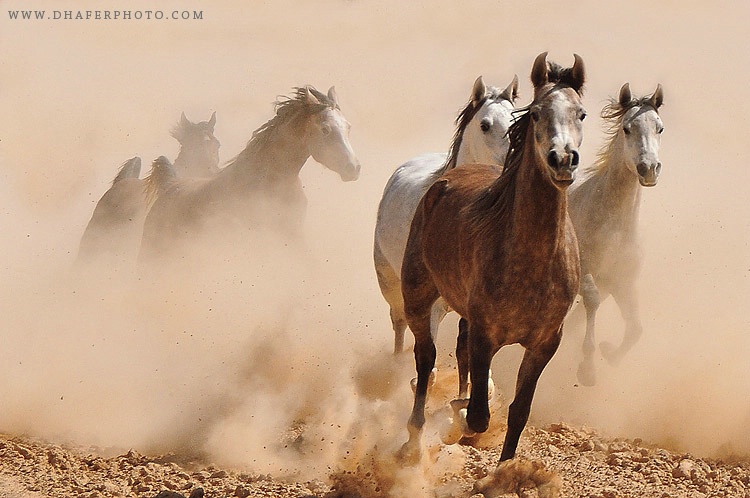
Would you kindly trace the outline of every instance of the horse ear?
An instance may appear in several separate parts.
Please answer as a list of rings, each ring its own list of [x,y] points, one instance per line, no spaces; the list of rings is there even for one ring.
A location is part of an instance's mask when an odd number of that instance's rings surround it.
[[[656,89],[654,93],[650,99],[652,105],[655,109],[659,109],[663,103],[663,92],[661,84],[658,84]]]
[[[335,106],[338,107],[338,103],[336,91],[334,86],[331,86],[328,91],[327,94],[328,97]]]
[[[585,67],[582,58],[578,54],[574,54],[574,64],[572,68],[572,72],[573,80],[572,87],[580,94],[586,79],[585,72]]]
[[[180,122],[182,126],[189,125],[190,123],[188,119],[187,119],[185,114],[184,111],[181,114]]]
[[[501,97],[511,102],[512,103],[516,101],[518,97],[518,76],[514,74],[514,77],[512,81],[501,94]]]
[[[480,75],[475,81],[473,86],[471,100],[476,106],[481,100],[485,98],[486,92],[486,86],[483,81],[483,77]]]
[[[632,100],[632,95],[629,87],[629,83],[626,82],[620,89],[618,101],[620,106],[623,107],[627,106]]]
[[[211,116],[210,121],[209,119],[208,123],[212,130],[214,129],[216,121],[216,112],[214,111]]]
[[[535,88],[539,88],[548,82],[548,68],[546,59],[548,52],[543,52],[537,56],[533,64],[531,74],[531,81],[534,87]]]
[[[312,88],[308,85],[303,88],[305,95],[305,99],[307,104],[314,105],[320,105],[320,102],[310,89]]]

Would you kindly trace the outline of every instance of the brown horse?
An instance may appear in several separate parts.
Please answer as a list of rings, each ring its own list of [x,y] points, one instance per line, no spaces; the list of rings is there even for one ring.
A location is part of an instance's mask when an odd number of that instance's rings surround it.
[[[159,193],[146,218],[140,256],[144,262],[156,257],[186,250],[184,244],[218,235],[222,237],[260,227],[277,230],[283,235],[297,236],[301,231],[307,203],[299,174],[309,156],[339,175],[343,181],[355,181],[359,176],[360,164],[348,140],[350,125],[341,112],[333,86],[326,95],[309,86],[296,89],[294,96],[276,101],[276,116],[256,130],[244,150],[213,178],[184,178],[162,174],[149,176],[148,191]]]
[[[140,245],[148,204],[144,189],[146,184],[139,177],[141,169],[141,158],[135,157],[123,163],[111,185],[98,202],[81,239],[78,256],[78,264],[85,262],[98,262],[110,265],[130,264],[134,262]],[[213,134],[216,118],[215,112],[208,121],[191,123],[182,112],[179,123],[173,128],[171,134],[180,144],[180,150],[174,164],[175,169],[180,175],[199,176],[211,176],[218,172],[219,153],[220,143]]]
[[[461,317],[457,351],[461,395],[465,394],[470,370],[472,391],[463,415],[467,435],[486,431],[489,423],[488,378],[492,358],[503,345],[519,343],[526,349],[519,371],[515,398],[509,408],[508,428],[500,460],[513,459],[521,432],[526,424],[538,378],[556,351],[561,339],[563,320],[577,295],[580,275],[577,241],[567,210],[567,187],[572,183],[579,160],[578,149],[582,140],[582,121],[586,115],[580,99],[585,72],[582,60],[576,54],[573,68],[564,68],[546,60],[546,52],[536,58],[531,73],[535,98],[509,130],[510,148],[502,173],[482,165],[463,165],[447,173],[430,188],[420,203],[412,223],[402,269],[402,287],[408,324],[414,335],[417,382],[413,409],[408,425],[410,437],[400,454],[408,459],[419,458],[428,382],[436,360],[436,348],[430,332],[430,314],[433,303],[441,296]]]

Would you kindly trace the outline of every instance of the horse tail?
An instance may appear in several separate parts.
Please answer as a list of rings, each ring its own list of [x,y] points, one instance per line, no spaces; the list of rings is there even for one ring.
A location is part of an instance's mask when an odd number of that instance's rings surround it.
[[[114,179],[112,180],[112,186],[121,180],[128,178],[138,178],[140,174],[141,168],[141,161],[140,157],[136,156],[123,163]]]
[[[175,182],[178,175],[172,163],[165,156],[161,156],[153,161],[150,173],[144,180],[144,188],[147,200],[149,206]]]

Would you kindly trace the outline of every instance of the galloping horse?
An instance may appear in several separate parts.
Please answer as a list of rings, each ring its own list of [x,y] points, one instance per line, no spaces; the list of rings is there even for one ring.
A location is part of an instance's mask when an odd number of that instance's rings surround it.
[[[98,202],[81,239],[78,257],[78,262],[90,262],[99,259],[112,264],[119,264],[134,261],[140,244],[148,205],[144,191],[145,183],[139,177],[141,169],[141,158],[135,157],[123,163],[111,185]],[[215,112],[208,121],[191,123],[182,112],[180,121],[170,134],[180,142],[180,150],[174,165],[179,174],[195,176],[213,176],[218,170],[220,143],[213,134],[216,121]]]
[[[616,300],[626,324],[625,334],[619,348],[608,342],[601,343],[601,352],[610,363],[617,364],[642,334],[635,283],[640,265],[637,228],[642,187],[650,187],[656,185],[661,168],[659,157],[660,136],[664,128],[658,111],[663,102],[663,92],[660,84],[652,95],[634,99],[627,83],[622,86],[617,100],[612,100],[602,111],[602,116],[608,123],[611,137],[601,151],[595,164],[572,185],[569,193],[570,215],[578,235],[582,276],[580,293],[583,299],[587,321],[583,350],[584,358],[577,372],[578,379],[584,385],[593,385],[596,379],[593,358],[595,347],[595,318],[597,309],[602,300],[610,294]]]
[[[147,178],[148,191],[159,192],[146,218],[140,256],[147,259],[170,252],[181,242],[188,242],[205,235],[207,228],[227,229],[227,225],[243,230],[259,226],[266,226],[294,236],[301,232],[307,202],[298,174],[309,156],[339,174],[344,182],[358,179],[360,166],[348,139],[350,125],[341,113],[333,86],[326,95],[309,86],[295,89],[295,96],[276,101],[276,116],[256,130],[243,151],[216,175],[211,178],[182,178],[175,175],[152,175]]]
[[[518,79],[515,75],[512,82],[502,91],[494,87],[487,87],[481,76],[475,81],[469,102],[456,118],[457,127],[448,154],[442,153],[425,154],[414,158],[401,165],[388,180],[378,208],[374,239],[374,262],[380,289],[390,308],[391,320],[395,336],[394,343],[394,353],[400,353],[403,349],[406,320],[401,289],[401,267],[410,225],[420,199],[435,180],[449,170],[460,164],[475,163],[494,165],[499,169],[504,162],[508,147],[507,131],[512,121],[513,106],[518,94]],[[437,300],[433,313],[433,326],[434,330],[448,311],[443,300]]]
[[[467,435],[486,431],[489,425],[488,380],[491,359],[502,346],[519,342],[526,350],[519,371],[515,398],[509,408],[508,428],[500,460],[513,459],[521,433],[527,421],[538,378],[558,347],[561,339],[563,321],[578,292],[580,272],[576,236],[567,211],[567,187],[572,183],[579,159],[585,113],[580,99],[585,73],[583,61],[576,54],[574,66],[565,69],[547,60],[544,52],[536,58],[531,73],[535,99],[509,128],[510,147],[502,173],[483,165],[464,165],[453,169],[432,185],[419,204],[411,228],[402,269],[402,284],[407,322],[414,335],[417,382],[413,409],[408,423],[409,437],[400,454],[411,461],[421,455],[421,435],[425,419],[425,405],[430,374],[436,359],[436,347],[429,328],[433,303],[441,296],[461,317],[457,351],[460,383],[459,394],[465,392],[469,371],[472,379],[467,409],[460,412]]]

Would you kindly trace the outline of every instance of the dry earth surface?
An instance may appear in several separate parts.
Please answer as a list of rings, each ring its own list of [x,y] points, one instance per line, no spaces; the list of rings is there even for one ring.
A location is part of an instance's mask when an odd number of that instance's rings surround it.
[[[441,498],[475,496],[475,481],[494,479],[496,486],[488,495],[506,497],[576,497],[599,498],[632,497],[750,497],[750,461],[743,459],[716,460],[699,458],[653,446],[640,440],[604,439],[593,430],[557,424],[545,428],[527,427],[521,442],[520,457],[502,472],[496,473],[500,450],[497,434],[467,445],[435,448],[427,458],[442,458],[447,454],[463,458],[463,471],[441,475],[437,486],[424,494]],[[356,470],[331,473],[327,482],[319,481],[298,482],[292,477],[248,473],[169,455],[143,455],[134,449],[114,457],[103,458],[90,449],[49,443],[31,438],[2,435],[0,439],[0,495],[19,498],[58,497],[155,497],[166,490],[187,496],[197,488],[202,488],[208,498],[230,497],[333,498],[372,498],[392,496],[393,480],[374,458],[359,464]],[[293,442],[304,441],[304,434],[299,432]]]

